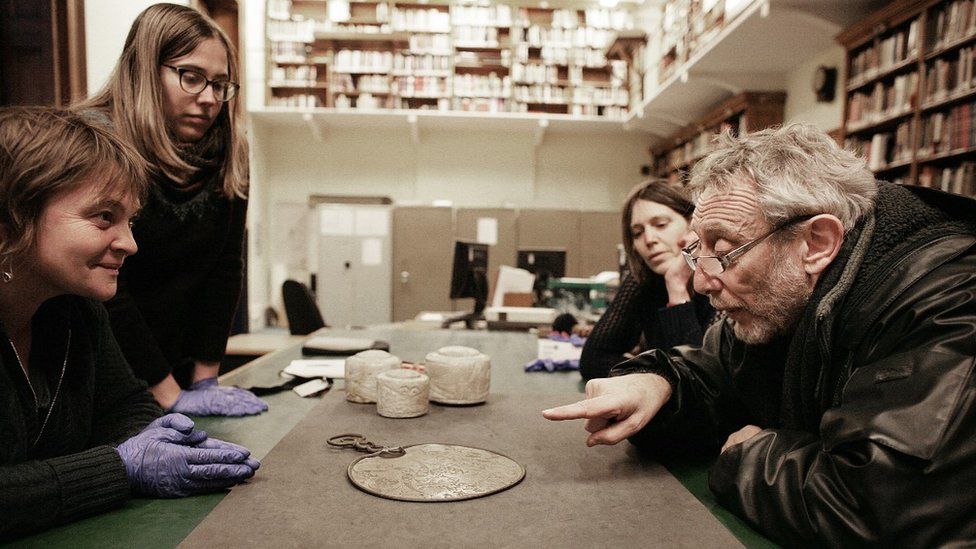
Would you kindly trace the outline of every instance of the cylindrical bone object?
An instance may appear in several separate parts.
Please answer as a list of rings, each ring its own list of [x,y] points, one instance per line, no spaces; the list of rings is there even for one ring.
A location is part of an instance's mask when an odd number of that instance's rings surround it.
[[[426,355],[426,365],[427,373],[430,378],[430,401],[448,404],[474,404],[486,401],[489,393],[490,379],[490,358],[476,349],[462,346],[447,346]]]
[[[345,377],[346,399],[351,402],[364,403],[375,403],[377,390],[376,378],[379,373],[396,368],[400,368],[401,360],[397,357],[385,351],[379,350],[366,350],[347,358],[345,362]]]
[[[429,376],[409,369],[399,368],[382,372],[376,377],[377,387],[377,412],[382,416],[392,418],[407,418],[420,416],[428,413],[429,403]]]

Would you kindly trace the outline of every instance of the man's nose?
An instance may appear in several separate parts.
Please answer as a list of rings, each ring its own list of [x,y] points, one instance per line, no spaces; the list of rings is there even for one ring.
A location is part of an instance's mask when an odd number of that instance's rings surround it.
[[[695,291],[700,294],[707,295],[711,293],[715,293],[721,290],[721,281],[718,277],[707,274],[702,268],[699,267],[695,269],[693,276],[693,286]]]

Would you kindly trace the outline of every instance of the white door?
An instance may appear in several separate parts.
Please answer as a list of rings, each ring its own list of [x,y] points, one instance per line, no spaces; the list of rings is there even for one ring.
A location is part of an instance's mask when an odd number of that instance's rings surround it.
[[[381,206],[337,204],[321,204],[316,207],[318,267],[316,281],[317,302],[327,324],[338,327],[358,326],[391,322],[391,255],[390,208]]]

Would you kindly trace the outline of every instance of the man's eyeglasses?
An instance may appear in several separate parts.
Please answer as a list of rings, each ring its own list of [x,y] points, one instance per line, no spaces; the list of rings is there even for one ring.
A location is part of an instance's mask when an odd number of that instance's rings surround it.
[[[229,101],[235,97],[240,87],[237,83],[226,80],[211,80],[201,73],[191,69],[162,64],[163,67],[169,68],[177,72],[179,76],[180,88],[187,93],[196,95],[202,93],[208,85],[212,88],[216,100],[223,102]]]
[[[764,235],[726,253],[719,255],[693,255],[700,247],[700,239],[682,250],[682,255],[686,262],[693,271],[699,269],[710,276],[717,276],[721,274],[743,255],[772,235],[785,228],[797,223],[811,219],[818,214],[810,214],[792,218],[778,225]]]

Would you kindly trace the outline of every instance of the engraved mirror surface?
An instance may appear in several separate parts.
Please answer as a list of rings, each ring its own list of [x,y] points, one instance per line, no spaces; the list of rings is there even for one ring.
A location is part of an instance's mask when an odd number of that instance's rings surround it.
[[[422,502],[454,501],[477,498],[499,492],[518,484],[525,476],[525,469],[512,459],[492,451],[465,446],[429,443],[395,448],[403,452],[384,450],[362,457],[351,464],[347,471],[350,481],[358,488],[368,493],[389,499]]]

